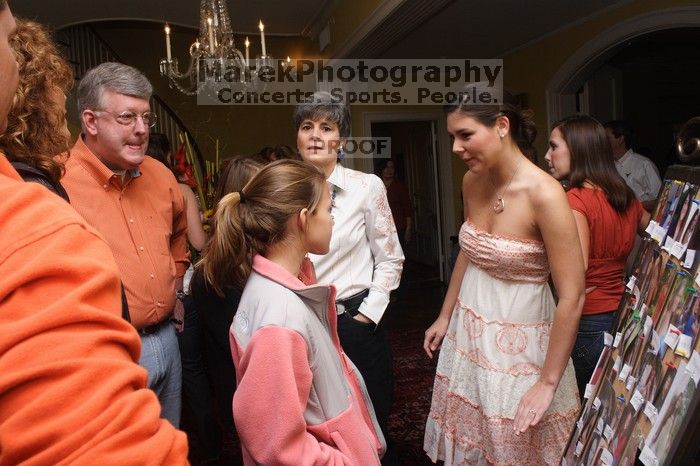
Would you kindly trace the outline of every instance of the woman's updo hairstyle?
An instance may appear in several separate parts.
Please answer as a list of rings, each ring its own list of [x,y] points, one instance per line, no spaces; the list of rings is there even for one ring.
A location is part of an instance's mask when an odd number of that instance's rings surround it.
[[[475,86],[478,90],[483,88],[479,83],[466,86],[462,91],[461,97],[453,102],[447,103],[444,107],[445,114],[448,115],[454,112],[459,112],[473,118],[487,127],[494,127],[499,116],[506,116],[510,123],[510,135],[521,151],[525,152],[531,149],[537,134],[537,129],[533,119],[535,113],[529,109],[523,110],[517,105],[512,95],[503,90],[503,102],[491,104],[475,104],[469,99]],[[495,94],[497,89],[489,88],[491,95]]]
[[[313,214],[321,198],[323,189],[328,189],[323,172],[311,165],[297,160],[279,160],[264,167],[249,181],[241,191],[227,194],[219,201],[215,216],[216,228],[203,256],[202,262],[205,278],[218,294],[223,296],[225,288],[231,286],[243,287],[251,270],[253,257],[257,254],[264,254],[269,246],[285,239],[288,220],[302,210],[307,208]]]

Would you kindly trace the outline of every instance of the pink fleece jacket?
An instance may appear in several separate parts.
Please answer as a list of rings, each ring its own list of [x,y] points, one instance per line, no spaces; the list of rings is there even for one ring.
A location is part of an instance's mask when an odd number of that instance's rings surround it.
[[[237,313],[231,328],[231,346],[238,382],[233,401],[234,420],[242,443],[245,465],[378,465],[385,444],[360,374],[341,349],[337,333],[337,316],[334,302],[335,290],[332,285],[306,285],[278,265],[260,256],[255,256],[253,271],[245,287]]]

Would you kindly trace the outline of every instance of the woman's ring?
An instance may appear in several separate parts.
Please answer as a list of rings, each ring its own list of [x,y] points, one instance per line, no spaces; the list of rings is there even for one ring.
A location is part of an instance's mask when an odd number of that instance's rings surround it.
[[[537,410],[531,409],[527,412],[530,412],[528,413],[534,416],[536,416],[537,412],[535,411]]]

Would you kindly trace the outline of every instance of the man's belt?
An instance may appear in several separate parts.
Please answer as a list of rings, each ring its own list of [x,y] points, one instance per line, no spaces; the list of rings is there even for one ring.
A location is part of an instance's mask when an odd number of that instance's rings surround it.
[[[161,322],[138,329],[138,333],[142,335],[150,335],[155,333],[159,331],[165,324],[170,323],[170,318],[167,318],[162,321]]]

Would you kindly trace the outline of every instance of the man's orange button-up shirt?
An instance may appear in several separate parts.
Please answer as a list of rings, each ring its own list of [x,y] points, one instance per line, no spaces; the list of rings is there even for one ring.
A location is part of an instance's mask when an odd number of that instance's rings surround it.
[[[119,269],[126,294],[132,324],[138,329],[158,323],[169,317],[175,307],[176,281],[183,276],[188,264],[186,240],[186,216],[184,200],[175,178],[171,171],[157,160],[147,157],[138,169],[129,171],[123,182],[121,177],[104,165],[86,145],[81,136],[71,150],[66,166],[65,174],[61,181],[70,197],[71,204],[91,225],[101,233],[110,246]]]

